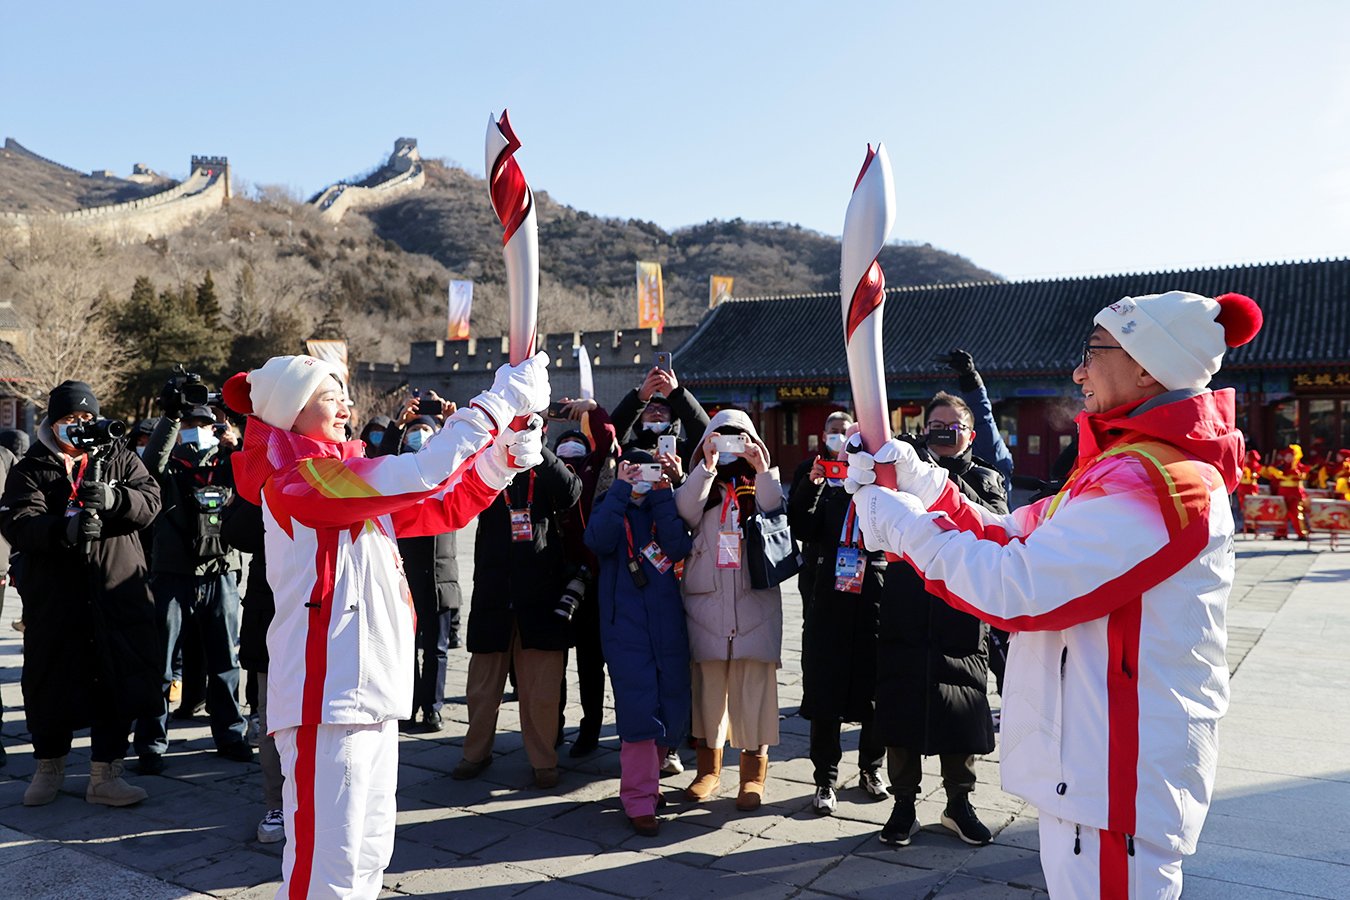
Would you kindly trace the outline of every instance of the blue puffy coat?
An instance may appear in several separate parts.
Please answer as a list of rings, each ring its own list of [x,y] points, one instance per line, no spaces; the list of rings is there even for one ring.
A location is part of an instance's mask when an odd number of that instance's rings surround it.
[[[640,552],[654,538],[672,564],[683,560],[691,550],[692,541],[677,511],[671,490],[655,490],[640,505],[634,503],[630,484],[618,479],[595,507],[585,533],[585,542],[599,559],[598,587],[602,645],[613,688],[618,732],[624,742],[678,740],[686,731],[690,714],[689,644],[680,586],[673,568],[662,574]],[[648,583],[638,589],[628,568],[629,548],[625,517],[632,531],[633,553],[639,560]]]

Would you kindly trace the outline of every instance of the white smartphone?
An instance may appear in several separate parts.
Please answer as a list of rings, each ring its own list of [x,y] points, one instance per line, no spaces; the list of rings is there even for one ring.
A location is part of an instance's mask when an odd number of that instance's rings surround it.
[[[713,438],[713,445],[715,450],[720,453],[744,454],[747,446],[746,437],[740,434],[730,434],[726,435],[718,435]]]
[[[662,435],[658,437],[657,450],[659,454],[677,455],[676,437],[673,435]]]
[[[659,482],[663,476],[663,469],[660,463],[640,463],[640,476],[641,480],[651,482]]]

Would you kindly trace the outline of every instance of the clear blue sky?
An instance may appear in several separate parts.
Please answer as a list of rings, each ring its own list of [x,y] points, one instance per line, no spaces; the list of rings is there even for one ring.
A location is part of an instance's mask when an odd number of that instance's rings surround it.
[[[525,146],[518,157],[531,184],[564,203],[599,214],[650,219],[670,229],[715,218],[786,221],[836,235],[867,141],[885,141],[896,171],[899,214],[893,239],[928,241],[1006,276],[1020,278],[1346,255],[1350,246],[1350,6],[1343,2],[902,3],[390,3],[86,3],[4,2],[0,13],[0,133],[71,166],[127,173],[134,161],[182,177],[192,153],[225,153],[243,180],[289,185],[305,194],[380,163],[400,134],[418,138],[424,155],[447,158],[481,174],[486,114],[507,105]]]

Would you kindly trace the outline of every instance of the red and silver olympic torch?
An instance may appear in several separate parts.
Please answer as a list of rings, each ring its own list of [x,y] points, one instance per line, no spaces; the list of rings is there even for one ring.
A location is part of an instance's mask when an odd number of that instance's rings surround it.
[[[505,109],[499,121],[490,114],[485,143],[485,163],[492,206],[503,228],[503,254],[507,273],[509,304],[509,356],[511,364],[519,364],[534,355],[538,312],[539,275],[537,219],[532,192],[513,156],[522,145],[511,128]]]
[[[882,321],[885,281],[877,256],[884,245],[895,221],[895,195],[890,165],[884,146],[879,142],[874,151],[870,145],[846,212],[841,251],[841,300],[848,366],[854,404],[864,448],[874,454],[891,436],[888,405],[886,396],[882,341]],[[877,466],[877,485],[892,488],[896,486],[894,469],[889,466]]]

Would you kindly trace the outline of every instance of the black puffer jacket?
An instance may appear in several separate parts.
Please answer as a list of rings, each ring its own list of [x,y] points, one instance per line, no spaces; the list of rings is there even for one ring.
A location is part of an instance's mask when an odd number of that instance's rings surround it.
[[[975,617],[956,610],[929,594],[913,569],[901,561],[890,565],[881,604],[877,660],[876,723],[878,737],[888,746],[900,746],[925,755],[950,754],[984,754],[994,750],[994,737],[987,695],[988,658],[985,643],[986,626]],[[1008,512],[1001,475],[991,466],[971,456],[969,449],[963,455],[938,460],[958,489],[974,502],[1000,514]]]
[[[205,451],[176,443],[182,425],[178,419],[164,415],[156,426],[145,449],[143,458],[146,469],[158,480],[163,500],[162,514],[155,520],[151,572],[201,576],[214,576],[241,569],[239,554],[218,537],[203,537],[201,533],[201,512],[195,494],[200,488],[213,487],[223,489],[230,498],[234,494],[234,483],[228,454],[218,446]]]
[[[0,530],[17,552],[11,576],[23,599],[24,639],[23,691],[29,731],[60,731],[87,728],[94,705],[114,708],[129,724],[133,718],[156,714],[162,703],[164,657],[152,598],[146,582],[146,563],[137,531],[149,524],[160,509],[159,488],[135,454],[119,445],[104,451],[102,480],[118,486],[116,506],[103,512],[102,540],[95,542],[88,562],[82,548],[67,544],[65,513],[74,484],[55,448],[40,441],[11,469],[0,504]]]
[[[710,418],[697,399],[682,386],[677,386],[667,400],[673,417],[669,433],[677,437],[677,446],[687,471]],[[639,449],[655,454],[659,435],[642,427],[641,416],[649,403],[640,398],[638,389],[632,389],[616,406],[611,417],[622,450]]]
[[[246,587],[242,600],[242,614],[240,632],[239,661],[242,668],[253,672],[268,672],[267,630],[275,614],[275,599],[267,578],[264,525],[261,506],[250,503],[237,495],[226,510],[221,535],[226,544],[235,550],[250,554]]]
[[[479,515],[475,549],[473,593],[467,632],[467,649],[472,653],[509,651],[513,627],[518,627],[523,648],[561,651],[572,645],[572,625],[553,611],[570,574],[566,561],[559,523],[565,511],[580,499],[582,481],[547,448],[543,449],[544,461],[529,472],[518,475],[498,499]],[[510,509],[525,509],[533,481],[533,499],[529,506],[533,528],[533,539],[525,542],[512,541]]]
[[[399,550],[403,560],[404,569],[419,617],[433,615],[439,612],[460,608],[461,601],[455,532],[447,532],[433,536],[398,539]]]
[[[872,715],[876,679],[878,608],[888,570],[884,552],[866,554],[868,561],[861,594],[834,590],[836,554],[851,499],[842,486],[815,485],[806,477],[794,490],[788,511],[793,536],[812,549],[812,601],[804,606],[802,654],[803,684],[802,717],[812,719],[860,722]]]

